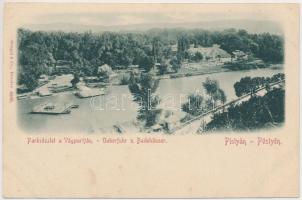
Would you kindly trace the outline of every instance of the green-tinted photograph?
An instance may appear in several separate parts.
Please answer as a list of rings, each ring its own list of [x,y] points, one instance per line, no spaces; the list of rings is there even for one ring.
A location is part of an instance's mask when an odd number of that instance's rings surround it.
[[[150,133],[179,134],[192,133],[197,134],[218,133],[222,131],[253,132],[262,129],[281,127],[284,123],[285,103],[285,78],[283,66],[284,58],[284,39],[282,29],[277,23],[259,18],[235,18],[225,19],[221,16],[183,16],[181,20],[171,14],[125,13],[114,15],[110,13],[82,13],[75,16],[71,14],[43,15],[40,20],[18,28],[18,85],[17,89],[18,105],[18,122],[21,128],[30,133],[49,132],[75,132],[124,134],[133,132]],[[90,21],[87,25],[81,21]]]

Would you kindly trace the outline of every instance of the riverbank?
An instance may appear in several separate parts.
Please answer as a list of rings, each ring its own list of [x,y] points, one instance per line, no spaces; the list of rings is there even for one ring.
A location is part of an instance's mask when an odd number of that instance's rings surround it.
[[[218,73],[236,71],[243,71],[259,69],[271,68],[272,69],[283,69],[283,64],[268,64],[264,67],[255,68],[238,70],[234,70],[226,68],[224,64],[220,63],[212,63],[212,64],[200,62],[198,63],[185,63],[178,72],[174,73],[167,74],[161,75],[153,75],[157,78],[161,80],[164,79],[173,79],[186,77],[197,76],[213,74]],[[119,84],[111,84],[114,85],[123,85],[118,83]]]
[[[70,74],[68,75],[57,76],[54,80],[50,80],[47,84],[35,89],[33,92],[18,94],[17,97],[18,100],[31,99],[42,98],[48,96],[55,96],[61,94],[73,94],[78,90],[70,86],[72,85],[70,83],[73,77]],[[208,75],[220,73],[236,71],[248,71],[246,70],[232,70],[224,68],[224,65],[220,64],[205,65],[204,63],[185,63],[180,70],[176,73],[171,74],[159,75],[154,74],[155,77],[161,80],[168,79],[174,79],[187,77]],[[43,91],[54,86],[58,86],[62,85],[63,86],[68,87],[68,90],[64,90],[56,92],[52,92],[47,95],[43,96],[39,95],[39,91]],[[263,69],[272,69],[279,70],[283,69],[283,64],[271,64]],[[101,83],[102,87],[116,86],[120,86],[124,85],[119,82],[121,81],[117,81],[113,83]],[[125,71],[120,70],[118,74],[119,78],[125,76]],[[97,88],[99,86],[94,86]],[[130,73],[129,71],[126,73]]]

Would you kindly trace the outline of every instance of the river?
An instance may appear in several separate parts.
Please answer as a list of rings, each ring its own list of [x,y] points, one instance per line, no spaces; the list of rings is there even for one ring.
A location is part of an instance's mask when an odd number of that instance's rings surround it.
[[[40,134],[47,132],[81,132],[94,133],[106,130],[116,124],[123,123],[135,120],[137,104],[132,101],[132,97],[127,86],[110,86],[108,94],[93,98],[80,99],[76,97],[71,93],[34,99],[30,99],[18,100],[18,125],[27,132]],[[255,76],[268,77],[284,71],[281,69],[275,69],[267,68],[244,71],[238,71],[224,72],[212,74],[171,79],[162,79],[156,92],[161,99],[160,106],[173,111],[176,116],[183,116],[184,114],[180,109],[182,103],[186,101],[187,95],[198,92],[202,92],[202,83],[207,77],[218,80],[220,86],[224,91],[227,97],[227,101],[236,98],[233,86],[235,82],[246,76],[257,77]],[[73,109],[70,114],[54,115],[30,114],[31,109],[35,106],[45,102],[50,102],[54,103],[58,102],[66,104],[72,102],[79,105],[79,108]]]

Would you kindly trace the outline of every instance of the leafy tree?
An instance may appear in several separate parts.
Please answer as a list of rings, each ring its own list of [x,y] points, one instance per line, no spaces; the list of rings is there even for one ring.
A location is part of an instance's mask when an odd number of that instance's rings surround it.
[[[239,97],[245,94],[249,94],[250,92],[251,96],[254,91],[254,83],[253,85],[251,77],[243,77],[245,78],[241,78],[240,81],[235,83],[234,86],[236,96]]]
[[[148,72],[153,68],[155,64],[154,60],[152,56],[148,56],[146,55],[144,56],[139,59],[139,63],[138,63],[140,68],[144,69],[147,73]]]
[[[268,33],[258,35],[255,39],[256,44],[257,43],[259,47],[258,48],[254,53],[256,56],[262,58],[264,61],[274,63],[278,63],[283,62],[284,58],[284,43],[283,38],[279,37],[281,36],[272,35]]]
[[[208,78],[207,78],[205,82],[203,82],[203,86],[210,98],[205,98],[202,96],[198,94],[192,94],[188,96],[188,102],[184,103],[182,106],[182,110],[187,113],[191,115],[196,116],[202,114],[202,112],[213,109],[216,105],[217,101],[220,101],[221,103],[225,103],[227,99],[227,98],[224,92],[219,86],[218,82],[216,80],[212,80]]]
[[[179,37],[178,40],[177,46],[178,50],[178,56],[180,60],[181,60],[187,56],[187,50],[189,49],[190,45],[190,41],[187,35],[183,35]]]
[[[218,90],[219,86],[217,81],[215,80],[213,80],[208,77],[207,77],[205,82],[202,83],[203,87],[210,96],[211,96]]]
[[[156,107],[159,105],[159,97],[155,94],[156,90],[158,87],[159,83],[159,79],[154,79],[154,77],[150,74],[142,74],[138,79],[134,77],[130,78],[130,80],[129,89],[133,96],[134,100],[134,101],[138,103],[140,107],[138,111],[137,119],[141,122],[143,123],[144,127],[148,128],[156,124],[158,120],[158,118],[162,110]]]
[[[227,98],[224,91],[223,90],[219,88],[217,92],[219,94],[218,99],[219,100],[224,104],[227,100]]]
[[[152,53],[154,57],[154,60],[157,62],[161,59],[162,55],[162,45],[160,40],[159,37],[155,37],[154,39],[153,37],[152,44]]]
[[[188,96],[188,102],[183,104],[182,106],[182,110],[187,113],[191,115],[196,116],[200,115],[204,109],[203,104],[203,100],[204,100],[202,96],[197,94],[192,94]]]
[[[76,87],[76,84],[80,82],[79,75],[78,73],[74,73],[74,77],[71,81],[72,86],[75,87]]]
[[[185,52],[188,48],[189,50],[190,44],[190,43],[189,39],[187,35],[183,35],[179,37],[178,40],[177,49],[178,47],[178,52]]]
[[[256,91],[258,89],[262,87],[266,87],[267,90],[270,90],[270,84],[273,83],[283,80],[284,80],[284,75],[283,73],[279,73],[274,75],[270,78],[268,76],[267,78],[261,77],[256,77],[252,78],[247,76],[240,79],[240,81],[235,83],[234,86],[235,92],[237,97],[239,97],[246,94],[250,94],[253,95]]]
[[[39,45],[35,43],[32,43],[34,44],[30,44],[27,48],[26,51],[20,51],[19,54],[19,62],[22,66],[22,68],[19,67],[20,71],[19,72],[19,84],[24,84],[26,85],[28,89],[32,90],[36,87],[38,86],[38,80],[41,74],[48,74],[49,72],[47,65],[52,65],[52,56],[47,53],[46,48]]]
[[[19,75],[19,82],[24,84],[30,91],[34,90],[39,84],[38,83],[38,74],[36,74],[37,72],[33,70],[34,69],[30,67],[32,66],[25,66],[23,67],[28,69],[22,71]]]
[[[270,82],[277,82],[285,79],[285,74],[283,73],[279,73],[274,75],[273,75],[271,79],[270,78]]]
[[[226,96],[223,90],[220,88],[217,80],[213,80],[209,78],[206,78],[206,81],[202,83],[203,87],[207,93],[213,101],[213,105],[215,108],[217,101],[224,103],[226,102]]]
[[[199,52],[196,52],[193,58],[194,61],[197,62],[201,61],[203,59],[203,55]]]
[[[175,56],[170,60],[170,64],[171,64],[174,71],[174,72],[178,72],[178,71],[181,67],[181,61]]]

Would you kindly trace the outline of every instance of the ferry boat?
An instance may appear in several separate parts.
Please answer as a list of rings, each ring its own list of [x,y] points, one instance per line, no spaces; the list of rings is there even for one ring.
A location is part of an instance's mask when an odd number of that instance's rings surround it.
[[[72,104],[66,105],[63,104],[61,105],[58,104],[56,105],[52,103],[45,103],[34,107],[31,112],[33,114],[52,114],[56,115],[57,114],[69,114],[71,112]]]

